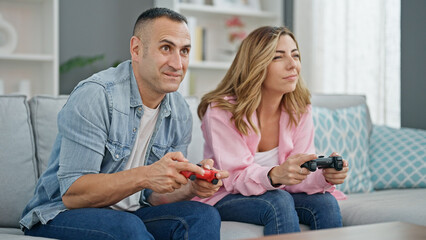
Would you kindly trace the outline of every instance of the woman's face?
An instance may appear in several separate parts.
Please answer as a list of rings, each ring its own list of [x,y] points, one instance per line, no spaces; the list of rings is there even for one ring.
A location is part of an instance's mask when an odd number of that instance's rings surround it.
[[[267,70],[267,75],[262,87],[264,94],[277,94],[282,95],[294,91],[299,78],[300,71],[301,67],[299,51],[298,50],[295,41],[288,35],[284,35],[279,38],[279,40],[276,51],[272,62],[268,65]]]

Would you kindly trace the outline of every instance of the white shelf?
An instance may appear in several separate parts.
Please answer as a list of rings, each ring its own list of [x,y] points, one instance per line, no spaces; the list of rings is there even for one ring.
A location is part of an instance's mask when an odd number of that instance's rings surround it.
[[[227,62],[209,61],[204,61],[202,62],[193,62],[189,64],[189,68],[194,69],[203,69],[220,70],[226,70],[230,67],[231,63],[232,62]]]
[[[18,93],[25,94],[29,97],[42,94],[51,95],[58,95],[59,91],[59,22],[59,0],[0,0],[0,13],[5,21],[9,23],[15,30],[17,35],[17,41],[16,48],[10,53],[4,53],[0,54],[0,79],[4,88],[2,94]]]
[[[0,61],[3,60],[7,60],[26,61],[42,61],[40,62],[47,61],[53,61],[55,57],[53,55],[43,54],[0,54]]]

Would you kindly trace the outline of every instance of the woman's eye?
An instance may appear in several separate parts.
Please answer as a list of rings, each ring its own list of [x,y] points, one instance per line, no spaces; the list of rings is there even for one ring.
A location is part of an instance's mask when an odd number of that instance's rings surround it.
[[[301,55],[297,54],[292,57],[299,59],[301,57],[299,56]]]
[[[275,60],[280,59],[282,57],[280,56],[276,56],[272,59]]]

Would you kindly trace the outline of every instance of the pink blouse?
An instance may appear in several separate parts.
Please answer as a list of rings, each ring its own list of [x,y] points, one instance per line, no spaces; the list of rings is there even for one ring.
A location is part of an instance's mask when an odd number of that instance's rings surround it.
[[[214,167],[218,169],[227,170],[230,174],[228,178],[223,179],[223,185],[216,194],[208,198],[201,199],[195,196],[194,200],[213,205],[228,194],[234,194],[238,193],[246,196],[255,195],[260,195],[269,190],[278,189],[272,186],[267,176],[272,167],[261,166],[254,161],[254,158],[261,136],[252,131],[247,135],[241,134],[230,120],[232,113],[210,105],[207,110],[203,118],[201,127],[205,141],[204,150],[204,159],[212,158],[215,163]],[[280,119],[280,128],[278,152],[279,162],[281,165],[290,156],[300,153],[315,154],[314,139],[314,129],[311,108],[309,104],[307,113],[303,114],[297,127],[288,128],[289,116],[285,111],[282,111]],[[323,193],[327,191],[332,193],[338,199],[344,199],[344,194],[339,191],[335,190],[335,186],[327,183],[322,173],[322,170],[318,169],[317,171],[313,172],[300,184],[289,186],[282,186],[278,187],[292,193],[296,193],[303,192],[308,194]],[[252,117],[253,124],[258,125],[258,120],[255,112]],[[230,101],[232,101],[232,97],[227,97]]]

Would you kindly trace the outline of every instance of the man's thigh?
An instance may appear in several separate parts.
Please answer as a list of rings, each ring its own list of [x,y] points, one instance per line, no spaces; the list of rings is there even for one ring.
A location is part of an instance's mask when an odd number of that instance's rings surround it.
[[[151,234],[157,239],[220,239],[220,216],[216,209],[209,205],[193,201],[184,201],[151,207],[144,207],[133,213],[140,217]]]
[[[131,213],[102,208],[83,208],[64,211],[56,216],[53,220],[49,221],[46,225],[38,224],[29,230],[24,231],[26,235],[63,239],[139,239],[154,239],[150,233],[147,230],[140,218]]]

